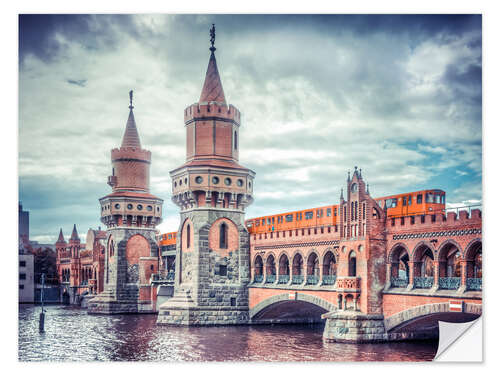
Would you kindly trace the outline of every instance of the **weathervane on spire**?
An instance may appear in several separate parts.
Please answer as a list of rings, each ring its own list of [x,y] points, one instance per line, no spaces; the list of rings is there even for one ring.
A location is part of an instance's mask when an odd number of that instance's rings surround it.
[[[214,52],[217,49],[214,47],[215,37],[215,24],[212,24],[212,28],[210,30],[210,40],[211,44],[210,51]]]
[[[133,90],[130,90],[129,92],[130,104],[129,108],[132,109],[133,107],[132,103],[133,99]]]

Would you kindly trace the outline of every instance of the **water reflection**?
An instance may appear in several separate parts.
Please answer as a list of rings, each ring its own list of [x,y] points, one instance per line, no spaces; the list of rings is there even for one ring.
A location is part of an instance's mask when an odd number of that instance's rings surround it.
[[[156,315],[129,315],[107,316],[88,315],[85,310],[64,306],[47,306],[45,333],[38,333],[38,321],[39,307],[24,305],[19,307],[19,360],[24,361],[38,361],[42,360],[59,361],[425,361],[432,360],[437,350],[438,342],[391,343],[385,344],[350,344],[322,343],[323,326],[319,325],[301,325],[202,327],[180,327],[156,326]]]

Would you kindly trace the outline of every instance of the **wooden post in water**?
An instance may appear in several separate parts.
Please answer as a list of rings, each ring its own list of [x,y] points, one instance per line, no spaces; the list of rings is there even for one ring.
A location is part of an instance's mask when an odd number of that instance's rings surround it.
[[[40,297],[41,295],[41,300],[42,310],[39,316],[39,329],[40,333],[43,333],[44,331],[44,323],[45,317],[43,299],[44,291],[44,287],[45,275],[46,274],[42,273],[41,278],[41,282],[42,286],[41,291]]]

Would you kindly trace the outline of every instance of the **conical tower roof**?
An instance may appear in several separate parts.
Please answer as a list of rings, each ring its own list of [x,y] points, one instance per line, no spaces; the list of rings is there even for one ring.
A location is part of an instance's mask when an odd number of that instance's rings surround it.
[[[133,110],[132,100],[133,96],[133,92],[132,89],[129,93],[130,101],[129,109],[130,109],[128,120],[127,120],[125,132],[122,141],[121,147],[128,147],[141,148],[140,140],[135,121]]]
[[[225,97],[222,85],[217,66],[215,55],[214,52],[216,48],[212,47],[209,61],[204,84],[203,87],[199,102],[201,103],[214,101],[220,103],[226,103]]]
[[[59,236],[57,242],[65,242],[62,230],[62,227],[60,230]]]
[[[78,234],[77,232],[76,225],[75,223],[73,229],[70,240],[79,240]]]

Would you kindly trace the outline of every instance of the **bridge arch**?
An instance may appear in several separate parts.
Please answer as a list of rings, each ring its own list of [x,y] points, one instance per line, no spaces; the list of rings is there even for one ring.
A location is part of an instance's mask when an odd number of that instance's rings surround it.
[[[425,251],[425,248],[429,248],[432,253],[434,257],[436,255],[436,251],[434,247],[430,242],[426,241],[420,241],[420,242],[416,244],[412,252],[411,253],[410,259],[413,261],[417,261],[417,259],[421,253],[421,252]]]
[[[262,301],[252,308],[249,312],[250,319],[255,321],[264,320],[282,321],[284,322],[296,319],[319,322],[323,313],[337,310],[336,306],[330,302],[319,297],[310,294],[295,292],[297,293],[284,293],[275,295]]]
[[[449,302],[443,302],[441,303],[425,304],[402,311],[384,319],[384,324],[387,332],[389,333],[403,330],[408,327],[413,323],[422,322],[425,318],[428,322],[427,325],[431,328],[436,329],[438,321],[464,322],[474,320],[482,314],[482,305],[478,304],[463,302],[463,312],[456,312],[450,311]]]
[[[449,240],[444,241],[441,245],[437,250],[438,269],[438,273],[439,277],[461,277],[461,264],[460,262],[463,258],[463,252],[460,246],[457,242],[452,239],[447,239]]]

